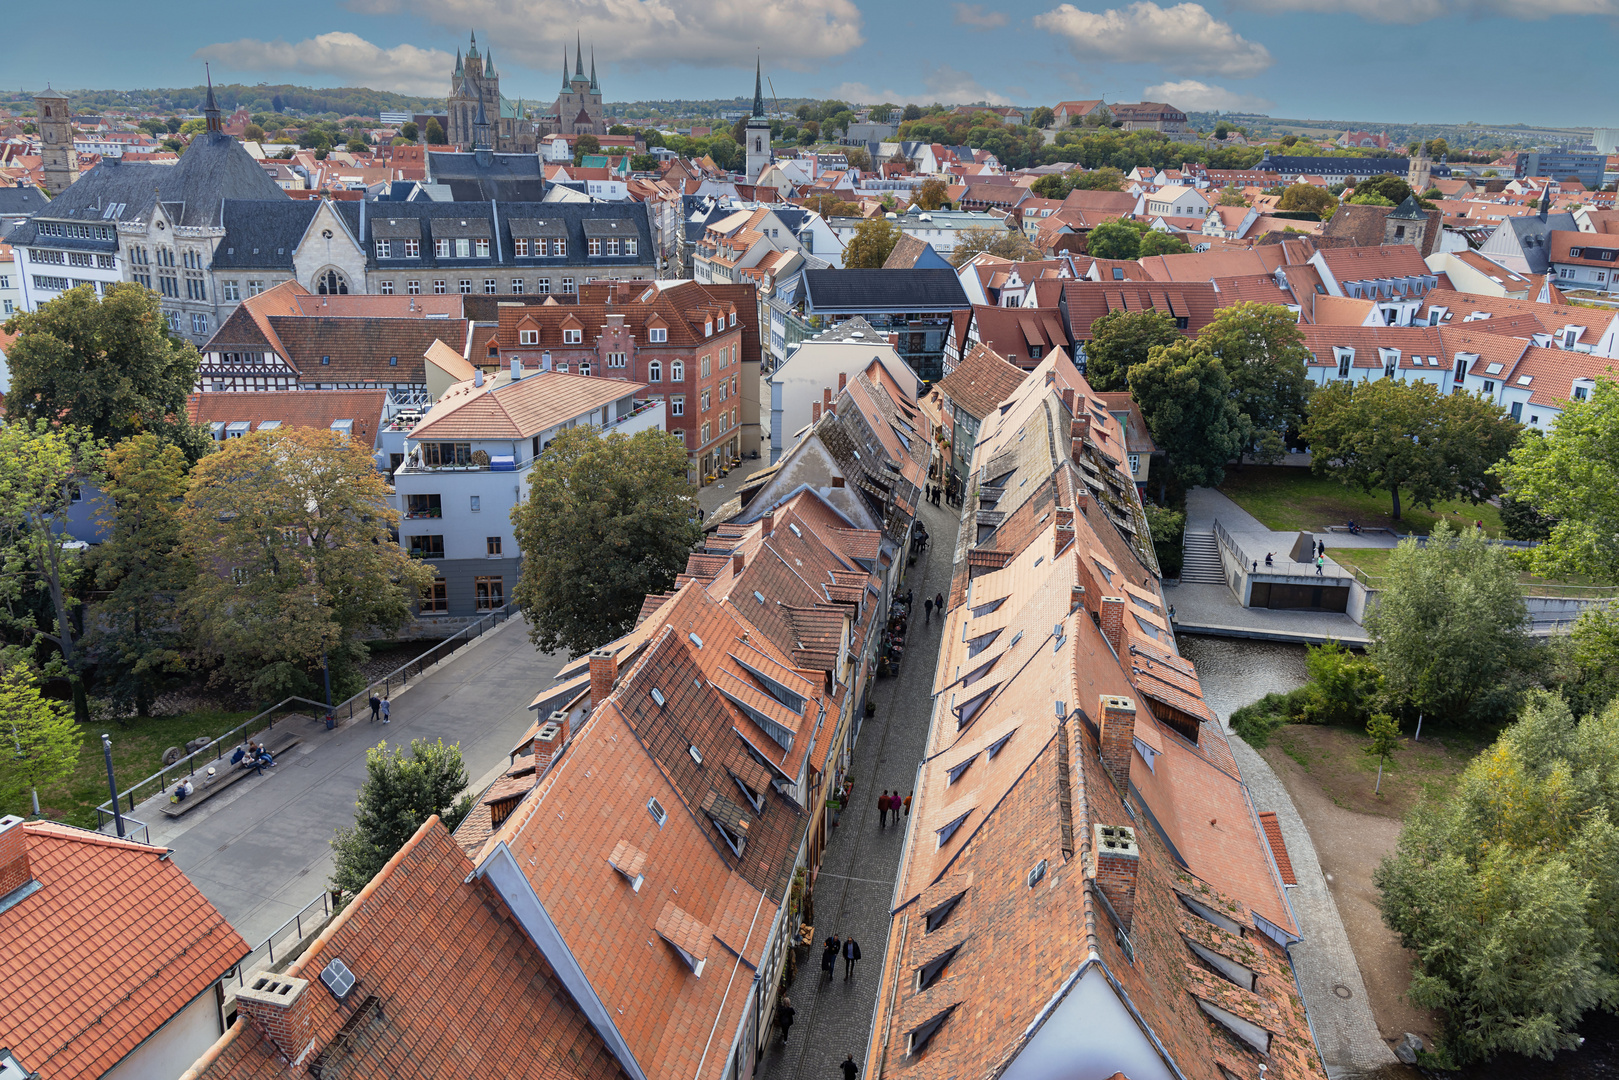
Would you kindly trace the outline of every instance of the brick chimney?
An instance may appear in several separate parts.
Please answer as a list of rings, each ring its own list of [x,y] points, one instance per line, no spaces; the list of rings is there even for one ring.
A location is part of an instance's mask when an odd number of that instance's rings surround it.
[[[1122,597],[1101,596],[1100,601],[1099,616],[1101,632],[1111,645],[1116,655],[1122,657],[1125,649],[1124,634],[1124,622],[1127,600]]]
[[[840,372],[838,376],[838,391],[840,395],[846,388],[847,382],[847,373]]]
[[[1127,826],[1113,826],[1098,824],[1094,826],[1094,881],[1111,906],[1125,932],[1130,933],[1139,864],[1139,853],[1134,830]]]
[[[732,552],[732,564],[733,574],[739,576],[743,573],[746,565],[745,553],[739,549]]]
[[[1136,711],[1135,704],[1130,698],[1112,695],[1101,695],[1100,702],[1101,723],[1100,728],[1101,756],[1104,766],[1122,789],[1128,790]]]
[[[313,1045],[315,1033],[315,1011],[307,980],[276,974],[266,974],[255,978],[254,982],[239,990],[236,999],[239,1012],[245,1015],[274,1045],[283,1059],[292,1065],[300,1062]]]
[[[816,424],[820,421],[823,407],[821,402],[814,402],[812,405],[812,424]]]
[[[761,538],[769,538],[773,532],[773,512],[764,516],[760,519],[761,525]]]
[[[26,884],[32,879],[27,839],[23,817],[14,815],[0,817],[0,899]]]
[[[1071,387],[1061,390],[1061,398],[1066,408],[1071,415],[1077,415],[1078,411],[1076,390]],[[1055,371],[1048,373],[1048,382],[1055,383]]]
[[[618,666],[616,651],[609,649],[598,649],[589,654],[589,666],[592,707],[599,707],[610,695],[617,680]]]
[[[568,716],[566,712],[557,711],[550,714],[546,722],[542,723],[533,740],[534,762],[536,778],[543,776],[551,764],[559,755],[568,738],[569,730]]]
[[[833,399],[832,395],[832,391],[830,387],[825,387],[823,390],[823,400],[822,402],[824,411],[830,411]]]

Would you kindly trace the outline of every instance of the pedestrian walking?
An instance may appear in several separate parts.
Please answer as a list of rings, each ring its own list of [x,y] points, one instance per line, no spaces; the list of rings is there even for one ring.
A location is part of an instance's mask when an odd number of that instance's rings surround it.
[[[934,607],[934,602],[932,598],[925,598],[924,602],[925,614],[925,624],[930,623],[931,619],[931,614]]]
[[[370,718],[370,722],[375,722],[379,717],[381,702],[380,697],[373,692],[370,696],[368,702],[371,714]]]
[[[1324,576],[1324,559],[1322,556],[1318,555],[1315,561],[1316,572],[1316,576],[1320,577]]]
[[[390,700],[385,696],[381,699],[380,706],[380,712],[383,724],[390,724]]]
[[[877,803],[879,811],[879,823],[881,828],[886,826],[889,807],[889,793],[887,789],[884,789]]]
[[[846,968],[845,981],[851,980],[855,966],[861,955],[860,947],[855,939],[851,937],[844,940],[843,949],[843,956],[845,960]]]
[[[788,1042],[788,1035],[795,1018],[796,1012],[789,999],[785,995],[781,1000],[777,1012],[777,1021],[780,1028],[783,1045]]]
[[[943,614],[944,600],[942,593],[936,593],[934,600],[935,607]]]
[[[859,1071],[859,1067],[855,1061],[852,1052],[840,1066],[844,1080],[856,1080]]]
[[[834,977],[836,961],[840,953],[842,944],[839,938],[834,935],[826,939],[821,962],[822,968],[830,981]]]
[[[903,807],[905,816],[908,818],[911,806],[912,798],[912,793],[909,791],[903,800]]]

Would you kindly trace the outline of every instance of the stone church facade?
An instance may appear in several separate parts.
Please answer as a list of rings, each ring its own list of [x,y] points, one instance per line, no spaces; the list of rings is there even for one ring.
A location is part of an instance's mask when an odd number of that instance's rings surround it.
[[[448,127],[445,133],[449,143],[464,152],[482,147],[502,153],[536,153],[537,137],[534,122],[527,118],[523,101],[511,102],[500,95],[498,74],[495,69],[491,53],[487,55],[479,53],[474,32],[464,59],[458,49],[456,66],[451,76],[451,91],[447,101]]]
[[[576,43],[576,62],[573,74],[569,76],[564,50],[561,91],[548,120],[549,134],[575,135],[586,134],[602,135],[607,133],[608,127],[605,117],[601,87],[596,73],[593,49],[589,76],[585,74],[582,49],[582,43]]]

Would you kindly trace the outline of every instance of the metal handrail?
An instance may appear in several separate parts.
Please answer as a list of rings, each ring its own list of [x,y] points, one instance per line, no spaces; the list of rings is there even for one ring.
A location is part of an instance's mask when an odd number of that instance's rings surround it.
[[[389,696],[395,686],[403,686],[445,657],[511,617],[515,605],[509,603],[485,616],[380,678],[369,682],[364,689],[328,710],[324,703],[297,696],[291,696],[264,710],[214,739],[208,744],[120,792],[118,797],[120,806],[127,804],[131,813],[139,801],[165,790],[168,785],[169,769],[175,770],[172,776],[195,775],[199,764],[223,759],[226,750],[262,731],[273,731],[277,714],[301,712],[300,706],[311,706],[319,715],[329,711],[334,718],[352,719],[357,704],[368,710],[368,698],[372,691],[381,688],[383,697]],[[97,806],[98,830],[114,817],[110,799]],[[155,786],[137,799],[137,794],[155,782]]]
[[[328,889],[307,904],[268,936],[236,965],[236,974],[239,987],[245,985],[245,975],[252,968],[255,958],[260,955],[266,955],[271,966],[276,963],[275,944],[290,926],[295,929],[294,945],[302,944],[305,937],[302,927],[302,918],[309,917],[314,921],[311,909],[319,907],[319,920],[323,921],[333,914],[332,896]]]

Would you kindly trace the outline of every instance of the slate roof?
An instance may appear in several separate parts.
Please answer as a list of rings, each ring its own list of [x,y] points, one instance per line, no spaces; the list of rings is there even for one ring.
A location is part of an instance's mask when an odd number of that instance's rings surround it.
[[[430,152],[426,154],[428,182],[446,185],[457,203],[493,200],[535,202],[543,201],[546,188],[541,159],[535,154],[495,153],[485,150],[472,152]]]
[[[41,211],[50,201],[49,195],[42,189],[33,186],[14,186],[0,187],[0,217],[30,215]]]
[[[941,269],[927,270],[854,269],[828,270],[806,269],[803,274],[807,307],[814,311],[835,313],[856,312],[898,312],[931,311],[968,308],[969,301],[954,271]]]
[[[556,973],[492,889],[480,879],[471,881],[473,866],[434,815],[284,973],[310,982],[301,992],[309,1011],[313,1048],[305,1064],[309,1075],[427,1080],[447,1075],[564,1078],[568,1080],[624,1080],[625,1073]],[[181,1080],[280,1080],[289,1074],[288,1060],[253,1020],[243,1015]],[[319,973],[332,960],[340,958],[359,980],[347,1003],[339,1003],[319,981]]]
[[[1551,234],[1560,231],[1578,231],[1578,225],[1571,213],[1552,213],[1545,216],[1531,215],[1504,219],[1497,229],[1506,229],[1513,235],[1531,273],[1544,274],[1549,266]]]
[[[108,158],[83,175],[30,219],[15,228],[7,239],[12,243],[26,246],[36,242],[40,220],[114,224],[121,221],[149,221],[159,199],[175,224],[186,226],[218,226],[222,198],[254,198],[282,204],[292,201],[234,139],[224,135],[198,135],[175,166]],[[48,237],[50,246],[113,250],[117,245],[116,238],[105,242]]]
[[[291,200],[272,201],[226,198],[221,206],[225,236],[216,248],[212,264],[215,269],[250,268],[275,268],[292,270],[293,254],[321,204],[319,200]]]
[[[26,1067],[48,1078],[102,1076],[249,953],[249,946],[162,849],[53,823],[32,821],[12,826],[25,830],[32,874],[41,887],[0,912],[0,950],[6,976],[0,983],[0,1017],[4,1017],[4,1041]]]

